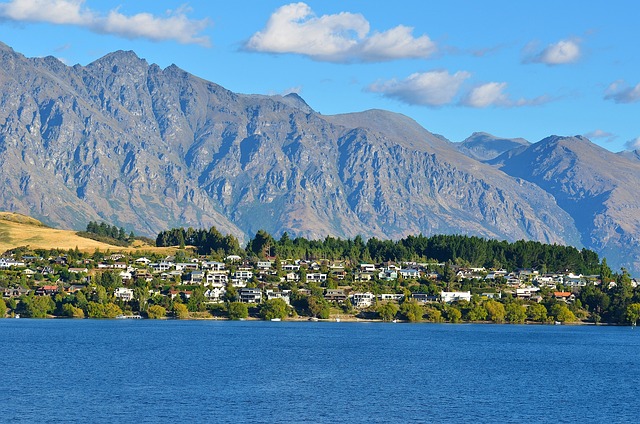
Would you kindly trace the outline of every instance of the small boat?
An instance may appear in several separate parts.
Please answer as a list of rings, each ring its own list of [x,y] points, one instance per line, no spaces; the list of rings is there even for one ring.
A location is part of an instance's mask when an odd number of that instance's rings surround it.
[[[555,320],[554,325],[560,325],[563,324],[559,321],[556,321]]]
[[[15,319],[19,319],[20,317],[19,313],[18,315],[17,313],[14,317]]]
[[[320,320],[316,317],[313,317],[309,318],[309,321],[317,322]]]
[[[275,322],[279,322],[282,320],[279,318],[273,318],[269,321]]]
[[[399,320],[395,319],[390,322],[394,323],[397,323],[398,321]]]
[[[337,322],[341,322],[341,320],[338,316],[335,320]]]

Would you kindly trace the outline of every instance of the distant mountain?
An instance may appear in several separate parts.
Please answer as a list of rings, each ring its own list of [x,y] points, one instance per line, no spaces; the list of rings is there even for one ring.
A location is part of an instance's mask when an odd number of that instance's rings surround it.
[[[496,137],[490,134],[482,132],[476,132],[460,143],[456,143],[458,150],[473,158],[481,161],[485,161],[493,159],[508,151],[518,148],[526,148],[531,144],[526,140],[521,138],[509,139]]]
[[[175,226],[215,227],[244,239],[262,228],[277,236],[284,233],[322,239],[326,236],[398,238],[411,234],[457,233],[510,240],[527,239],[563,244],[599,246],[601,253],[640,234],[634,226],[614,244],[614,237],[594,243],[589,219],[541,175],[515,171],[511,161],[535,160],[533,152],[521,157],[514,152],[529,151],[535,146],[521,140],[500,140],[484,134],[485,158],[503,150],[500,168],[479,161],[460,152],[454,143],[431,133],[406,116],[379,110],[331,116],[317,114],[299,95],[269,96],[238,94],[194,76],[173,65],[163,69],[145,61],[132,52],[116,51],[86,66],[69,67],[52,57],[29,59],[0,44],[0,176],[4,184],[0,196],[0,209],[24,213],[56,226],[83,229],[89,220],[103,220],[148,236]],[[599,191],[584,191],[594,208],[608,205]],[[608,212],[600,218],[627,227],[626,216]],[[591,159],[585,155],[577,169],[591,166]],[[629,166],[634,162],[611,154]],[[629,199],[630,211],[638,204]]]
[[[634,160],[613,153],[594,144],[582,136],[570,137],[551,136],[522,150],[518,149],[507,152],[491,162],[509,175],[532,182],[554,196],[560,206],[573,217],[580,232],[583,245],[607,257],[615,266],[624,266],[636,272],[640,267],[640,202],[638,196],[638,187],[640,187],[640,161]]]
[[[627,150],[619,152],[617,154],[632,160],[640,160],[640,150],[636,149],[637,150]]]

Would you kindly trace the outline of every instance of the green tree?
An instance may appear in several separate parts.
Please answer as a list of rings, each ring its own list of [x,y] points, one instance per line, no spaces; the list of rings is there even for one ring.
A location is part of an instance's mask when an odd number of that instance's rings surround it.
[[[547,316],[548,312],[546,308],[543,304],[535,303],[530,305],[527,309],[527,314],[529,318],[533,321],[540,322],[544,322],[547,320]]]
[[[283,299],[270,299],[263,303],[260,309],[260,315],[264,320],[279,319],[283,319],[287,317],[288,313],[288,307],[286,303]]]
[[[54,311],[56,306],[54,300],[49,296],[36,296],[29,299],[25,304],[25,308],[26,316],[33,318],[45,318]]]
[[[431,322],[443,322],[442,313],[439,309],[429,306],[425,308],[425,317],[426,315],[428,321]]]
[[[452,305],[449,305],[446,310],[446,314],[448,321],[453,323],[457,323],[461,321],[462,315],[461,311],[456,307]]]
[[[634,327],[640,318],[640,303],[631,303],[627,308],[626,314],[626,318]]]
[[[189,317],[189,311],[186,305],[182,304],[183,303],[174,302],[173,307],[173,312],[175,317],[179,319],[188,319]]]
[[[0,318],[4,318],[5,317],[7,312],[7,308],[6,304],[2,298],[0,298]]]
[[[397,314],[399,311],[399,307],[394,303],[388,302],[378,306],[377,311],[379,313],[380,317],[383,321],[391,321],[395,319]]]
[[[515,302],[510,302],[512,303],[507,304],[505,308],[505,318],[507,322],[512,323],[524,323],[527,316],[526,311],[526,307]]]
[[[243,319],[248,317],[248,307],[245,303],[237,302],[230,302],[227,306],[227,312],[230,319],[235,320]]]
[[[147,314],[149,319],[160,319],[166,317],[166,312],[167,312],[165,308],[159,305],[151,305],[147,310]]]
[[[423,307],[414,300],[404,301],[400,308],[400,312],[404,317],[407,320],[411,322],[417,322],[421,321],[424,313]]]
[[[566,304],[558,303],[553,305],[551,309],[551,314],[554,316],[556,321],[563,322],[575,322],[576,318],[572,311],[568,307]]]
[[[62,307],[62,316],[70,317],[71,318],[84,318],[85,316],[84,311],[80,308],[74,307],[73,304],[69,303],[65,303]]]
[[[483,321],[487,319],[487,317],[488,313],[486,309],[483,305],[478,303],[478,304],[473,305],[467,314],[467,319],[470,321]]]
[[[500,323],[504,322],[505,316],[505,309],[503,304],[492,299],[489,299],[484,305],[486,309],[488,314],[488,318],[493,322]]]

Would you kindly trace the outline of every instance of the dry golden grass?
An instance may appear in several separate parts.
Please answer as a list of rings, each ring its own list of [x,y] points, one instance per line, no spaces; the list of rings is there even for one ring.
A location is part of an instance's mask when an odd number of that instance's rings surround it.
[[[23,215],[7,212],[0,212],[0,253],[21,246],[27,246],[32,249],[73,249],[77,248],[83,252],[93,252],[97,249],[103,251],[109,250],[113,252],[130,252],[134,251],[153,252],[160,252],[168,254],[175,254],[176,248],[159,248],[136,242],[133,247],[125,248],[104,243],[78,236],[75,231],[49,228],[36,219]]]

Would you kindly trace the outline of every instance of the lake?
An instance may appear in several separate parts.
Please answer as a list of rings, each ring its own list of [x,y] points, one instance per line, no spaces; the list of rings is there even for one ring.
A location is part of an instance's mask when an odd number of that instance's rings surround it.
[[[106,320],[56,320],[0,319],[0,422],[94,423],[99,422],[325,423],[492,422],[614,423],[637,422],[640,411],[640,329],[624,327],[512,325],[470,325],[369,323]]]

